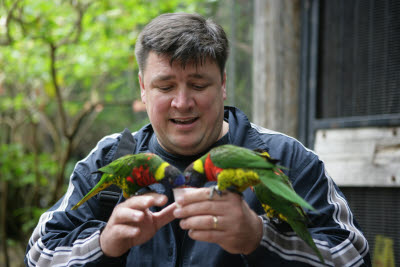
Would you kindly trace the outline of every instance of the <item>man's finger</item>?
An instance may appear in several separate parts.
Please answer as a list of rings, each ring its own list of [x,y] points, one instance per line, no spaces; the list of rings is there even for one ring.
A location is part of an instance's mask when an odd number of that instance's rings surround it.
[[[216,230],[194,230],[190,229],[188,233],[190,238],[191,238],[198,241],[202,241],[206,242],[217,243],[220,241],[225,239],[227,237],[226,236],[225,232]]]
[[[183,194],[176,199],[176,203],[181,206],[187,205],[191,203],[195,203],[196,202],[209,200],[210,194],[210,190],[211,192],[212,188],[208,188],[207,187],[203,188],[199,188],[194,190],[192,190]],[[223,191],[222,195],[215,193],[212,199],[210,200],[215,201],[223,200],[223,196],[227,193]]]
[[[144,195],[138,196],[134,196],[128,199],[119,205],[123,207],[125,207],[133,209],[144,210],[149,208],[153,206],[160,206],[165,205],[168,199],[165,195],[154,193],[149,193]]]
[[[111,218],[113,223],[120,224],[126,224],[135,223],[139,222],[144,219],[144,212],[140,210],[137,210],[126,207],[118,207],[114,209],[113,214]]]
[[[184,218],[192,216],[207,215],[222,215],[226,213],[231,211],[232,207],[235,203],[234,201],[230,201],[225,197],[218,201],[208,200],[190,203],[185,205],[181,205],[177,204],[178,208],[175,210],[174,214],[176,218]],[[236,205],[240,205],[237,202]]]
[[[180,221],[180,225],[182,229],[187,230],[189,229],[194,230],[215,230],[220,231],[224,229],[225,225],[224,217],[220,216],[210,215],[202,215],[204,216],[199,216],[189,217]]]
[[[176,207],[176,203],[173,203],[171,204],[160,211],[153,214],[155,221],[157,230],[158,229],[175,219],[175,215],[174,217],[173,213],[177,206]]]

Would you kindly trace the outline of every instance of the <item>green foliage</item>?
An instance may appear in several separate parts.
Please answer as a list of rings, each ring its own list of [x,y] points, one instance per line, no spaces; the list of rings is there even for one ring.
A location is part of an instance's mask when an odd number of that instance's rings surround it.
[[[57,170],[57,163],[49,153],[42,153],[38,155],[24,151],[24,150],[21,144],[0,144],[0,181],[5,181],[9,183],[9,189],[16,189],[34,185],[47,186],[52,176],[54,176]],[[37,164],[38,161],[41,164]]]
[[[6,209],[7,216],[5,222],[9,239],[24,240],[31,233],[41,214],[48,207],[40,207],[40,202],[38,198],[39,194],[46,194],[46,189],[52,176],[54,176],[57,170],[57,163],[50,154],[44,153],[37,155],[25,151],[21,144],[0,144],[0,183],[4,186],[3,190],[7,190],[7,199],[2,199],[7,202]]]
[[[10,145],[2,144],[0,147],[0,173],[2,174],[0,178],[1,180],[10,181],[15,177],[19,177],[23,175],[25,170],[23,164],[21,164],[17,161],[22,159],[23,155],[22,146],[18,144],[14,144]]]
[[[25,96],[21,93],[17,93],[14,97],[4,97],[0,98],[0,111],[4,111],[11,110],[19,111],[25,108],[26,108]]]

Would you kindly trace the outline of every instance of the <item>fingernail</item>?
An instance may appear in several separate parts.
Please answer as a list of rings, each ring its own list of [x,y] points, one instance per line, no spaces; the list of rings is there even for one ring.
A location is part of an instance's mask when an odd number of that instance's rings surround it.
[[[177,206],[177,207],[181,208],[183,203],[183,197],[179,197],[175,198],[175,202]]]
[[[179,207],[175,209],[173,213],[175,217],[177,217],[181,216],[181,214],[182,212],[180,207]]]
[[[164,195],[163,197],[159,197],[157,200],[157,203],[161,205],[165,200],[165,199]]]

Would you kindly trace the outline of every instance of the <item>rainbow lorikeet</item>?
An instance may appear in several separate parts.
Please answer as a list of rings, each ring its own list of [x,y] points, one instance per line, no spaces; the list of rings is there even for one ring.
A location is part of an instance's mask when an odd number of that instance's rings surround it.
[[[287,222],[296,233],[301,238],[314,250],[320,260],[324,263],[323,257],[314,242],[307,228],[308,220],[303,208],[305,208],[315,211],[313,207],[295,192],[288,177],[281,170],[281,166],[277,165],[278,161],[271,158],[267,152],[255,151],[242,147],[231,145],[223,145],[214,148],[188,166],[184,172],[187,186],[202,187],[206,181],[217,181],[217,184],[211,192],[210,197],[216,192],[220,195],[223,190],[227,190],[239,193],[239,194],[249,187],[253,189],[257,198],[261,203],[268,217],[274,217],[280,220]]]
[[[139,153],[126,155],[113,161],[109,164],[97,170],[103,174],[100,180],[76,205],[72,207],[72,211],[76,209],[85,202],[98,193],[113,184],[114,184],[121,188],[125,199],[134,194],[140,189],[155,183],[160,183],[169,188],[179,187],[185,183],[185,179],[181,172],[175,167],[166,162],[156,155],[151,153]]]

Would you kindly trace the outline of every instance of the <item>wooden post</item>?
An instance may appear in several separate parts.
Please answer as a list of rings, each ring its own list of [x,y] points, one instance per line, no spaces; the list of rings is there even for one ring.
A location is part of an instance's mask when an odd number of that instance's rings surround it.
[[[300,0],[255,0],[254,5],[253,74],[253,106],[252,117],[254,122],[259,125],[274,130],[279,131],[292,136],[297,137],[299,72],[300,44]]]

